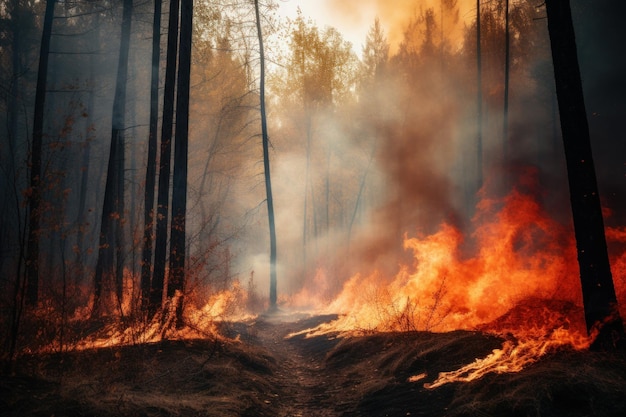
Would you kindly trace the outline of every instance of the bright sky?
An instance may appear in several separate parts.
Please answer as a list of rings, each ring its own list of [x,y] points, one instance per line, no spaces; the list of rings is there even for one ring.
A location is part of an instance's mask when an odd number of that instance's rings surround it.
[[[442,0],[277,0],[280,6],[280,11],[284,16],[295,17],[299,6],[302,11],[303,15],[314,20],[320,28],[331,26],[336,28],[346,40],[352,43],[354,51],[360,55],[365,42],[365,38],[376,17],[379,18],[393,50],[402,39],[405,27],[411,18],[427,8],[433,8],[437,14],[440,9]],[[457,4],[459,8],[461,22],[470,23],[475,17],[475,0],[458,0]]]
[[[373,23],[376,16],[376,7],[370,2],[364,1],[361,7],[357,8],[353,13],[347,14],[336,5],[341,1],[333,0],[278,0],[281,14],[293,18],[297,16],[297,8],[299,7],[305,17],[309,17],[316,22],[320,29],[330,25],[335,28],[343,35],[344,39],[352,43],[353,49],[356,53],[360,55],[365,39],[367,32]]]

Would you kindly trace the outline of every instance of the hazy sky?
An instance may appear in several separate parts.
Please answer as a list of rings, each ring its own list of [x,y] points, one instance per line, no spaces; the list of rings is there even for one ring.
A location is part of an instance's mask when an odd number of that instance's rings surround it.
[[[371,1],[365,1],[363,6],[354,11],[354,13],[347,16],[343,10],[339,10],[337,4],[337,0],[278,0],[280,6],[281,14],[295,18],[298,6],[305,17],[310,17],[321,27],[330,26],[334,27],[340,31],[345,39],[351,42],[355,52],[360,53],[368,30],[376,16],[376,9]]]
[[[304,16],[312,18],[320,27],[333,26],[341,32],[345,39],[351,42],[355,51],[360,54],[367,33],[377,16],[380,20],[393,50],[401,39],[405,28],[411,17],[419,13],[420,9],[431,7],[437,12],[440,7],[440,0],[278,0],[281,12],[285,15],[295,17],[298,6],[302,11]],[[475,15],[475,0],[458,0],[461,20],[472,21]]]

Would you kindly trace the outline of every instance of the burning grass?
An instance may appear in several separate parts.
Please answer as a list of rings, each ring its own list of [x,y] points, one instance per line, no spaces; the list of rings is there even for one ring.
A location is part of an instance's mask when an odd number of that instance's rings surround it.
[[[581,306],[581,293],[576,264],[576,253],[572,231],[550,218],[531,195],[515,191],[502,200],[482,200],[475,219],[476,227],[469,238],[464,237],[459,229],[444,222],[438,231],[432,234],[404,238],[404,248],[413,254],[413,264],[401,266],[395,277],[385,277],[375,270],[354,275],[345,284],[339,295],[327,307],[325,311],[344,314],[332,327],[339,331],[393,331],[422,330],[445,331],[459,329],[472,329],[496,319],[527,299],[562,300]],[[468,244],[475,249],[469,252],[462,248]],[[571,319],[582,320],[582,315]]]
[[[376,270],[355,275],[347,281],[338,296],[321,311],[341,313],[337,319],[291,335],[313,337],[337,333],[342,336],[351,337],[383,332],[437,331],[447,332],[459,329],[486,332],[502,338],[502,344],[469,362],[443,373],[435,380],[426,383],[431,389],[456,381],[468,382],[492,373],[517,373],[558,349],[586,350],[593,341],[586,333],[572,228],[552,219],[531,192],[515,190],[502,199],[485,198],[478,204],[473,231],[465,236],[458,228],[444,222],[435,233],[404,238],[404,247],[413,254],[413,263],[401,266],[394,277],[386,277]],[[618,262],[615,269],[618,291],[622,286],[622,271]],[[409,378],[424,383],[425,374],[418,372]],[[608,236],[615,240],[622,235],[613,231]],[[622,258],[614,255],[613,260]]]
[[[318,302],[313,317],[279,311],[257,317],[245,313],[248,295],[237,284],[202,301],[187,296],[184,327],[177,329],[168,310],[148,322],[128,321],[129,316],[113,317],[110,322],[69,317],[62,325],[75,332],[57,334],[54,320],[46,321],[45,311],[30,324],[40,330],[33,345],[25,345],[16,363],[17,373],[1,376],[2,407],[11,415],[92,415],[148,416],[183,415],[236,416],[316,415],[531,416],[620,416],[626,414],[626,362],[622,352],[601,354],[588,351],[592,339],[586,337],[572,231],[550,218],[530,195],[515,191],[502,200],[484,200],[479,204],[473,233],[465,237],[457,227],[444,223],[436,233],[404,238],[405,249],[413,255],[413,263],[401,266],[396,276],[383,276],[377,269],[352,276],[335,298]],[[617,293],[624,295],[623,254],[612,254]],[[314,292],[307,288],[291,298],[293,302],[315,301]],[[611,229],[607,236],[623,245],[623,230]]]
[[[486,358],[505,343],[507,338],[479,331],[459,330],[441,333],[419,331],[378,333],[340,338],[337,333],[307,336],[300,331],[334,320],[335,316],[263,316],[251,321],[229,324],[219,330],[232,338],[205,340],[166,340],[161,342],[101,348],[70,352],[23,355],[18,359],[16,375],[0,375],[0,406],[5,416],[87,416],[287,416],[303,415],[343,416],[408,415],[433,416],[587,416],[618,417],[626,413],[626,360],[622,353],[596,353],[565,346],[550,349],[542,356],[513,373],[487,373],[478,379],[435,385],[438,378],[473,363],[476,358]]]
[[[514,373],[490,373],[471,381],[456,380],[452,383],[435,385],[441,377],[475,362],[475,358],[486,357],[506,343],[502,338],[480,332],[454,331],[443,333],[417,332],[393,332],[345,338],[329,352],[325,363],[329,371],[340,379],[349,378],[354,383],[356,413],[346,415],[431,416],[621,416],[626,410],[626,361],[622,354],[600,354],[565,346],[553,349],[532,363],[527,364]]]

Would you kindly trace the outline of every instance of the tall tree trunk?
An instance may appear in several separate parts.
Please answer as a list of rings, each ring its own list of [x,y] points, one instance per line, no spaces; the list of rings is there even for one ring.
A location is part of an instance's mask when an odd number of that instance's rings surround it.
[[[16,176],[15,169],[17,136],[19,128],[19,123],[18,110],[20,106],[20,80],[22,72],[21,58],[22,48],[22,28],[21,21],[22,9],[20,4],[20,0],[12,0],[11,21],[11,31],[13,36],[11,48],[12,52],[11,64],[12,68],[9,102],[7,110],[8,124],[8,149],[9,151],[7,163],[7,190],[10,189],[15,182]],[[5,215],[4,210],[8,210],[9,200],[5,198],[2,209],[3,213],[0,223],[4,226],[9,217]],[[4,227],[0,227],[4,231]]]
[[[0,178],[0,194],[4,197],[0,203],[0,245],[3,249],[0,253],[0,270],[6,261],[15,259],[15,249],[19,240],[19,234],[16,230],[22,225],[21,213],[19,201],[22,197],[19,191],[15,194],[16,184],[17,137],[19,130],[19,112],[21,97],[20,81],[22,74],[21,58],[22,54],[22,9],[19,0],[12,0],[10,12],[11,18],[9,29],[12,34],[11,53],[11,79],[6,112],[7,116],[6,137],[2,137],[0,145],[5,151],[0,157],[0,163],[4,167],[3,174]],[[15,282],[21,282],[23,276],[15,276]],[[21,257],[18,262],[23,262]]]
[[[128,112],[129,121],[128,122],[129,130],[132,140],[126,143],[130,152],[128,160],[130,177],[129,189],[129,205],[127,227],[127,238],[129,238],[131,243],[131,248],[126,252],[125,257],[129,256],[127,263],[129,269],[132,277],[136,276],[138,246],[139,216],[140,205],[138,209],[139,199],[134,196],[139,196],[138,187],[139,178],[136,174],[138,171],[137,163],[138,157],[138,144],[136,130],[138,109],[143,108],[143,103],[139,103],[139,100],[133,100],[134,106]],[[129,92],[133,97],[137,97],[137,85],[136,81],[137,72],[133,69],[137,67],[137,60],[135,59],[128,64],[130,69],[129,80],[133,80],[129,86]]]
[[[82,151],[81,178],[79,192],[79,205],[77,218],[78,230],[76,243],[77,249],[75,256],[75,262],[76,270],[75,285],[82,279],[84,273],[86,260],[85,256],[86,252],[84,246],[85,229],[88,223],[86,205],[88,189],[89,169],[91,151],[92,129],[92,125],[95,119],[94,116],[95,108],[94,104],[95,96],[95,81],[96,61],[95,54],[91,54],[89,58],[89,93],[87,107],[87,121],[85,145]],[[94,29],[91,34],[91,39],[92,45],[97,45],[100,37],[100,14],[95,12],[92,24]]]
[[[171,159],[171,146],[173,134],[174,102],[175,96],[176,66],[179,19],[179,0],[170,0],[168,27],[167,49],[162,126],[160,150],[156,229],[155,242],[154,267],[150,296],[149,314],[153,315],[162,305],[163,294],[165,281],[165,269],[167,250],[167,232],[169,213],[169,191]]]
[[[312,132],[312,122],[310,114],[306,114],[306,154],[305,177],[304,193],[303,216],[303,247],[302,245],[303,253],[303,273],[305,278],[308,277],[308,238],[309,240],[308,231],[308,219],[309,189],[311,182],[311,154]]]
[[[276,309],[277,305],[277,282],[276,269],[277,251],[273,200],[271,184],[269,153],[269,140],[266,116],[265,99],[265,60],[263,39],[258,0],[254,1],[258,40],[259,42],[260,66],[260,107],[262,131],[262,141],[263,149],[266,195],[268,214],[270,238],[270,290],[269,295],[270,309]]]
[[[76,240],[76,244],[77,250],[75,254],[76,278],[76,283],[81,278],[84,272],[84,266],[86,261],[85,257],[84,244],[85,230],[87,222],[87,214],[86,205],[89,174],[88,176],[91,150],[90,136],[87,136],[82,150],[81,173],[79,193],[79,200],[77,220],[78,228]],[[93,110],[94,94],[92,90],[89,94],[88,105],[88,120],[93,120],[91,114]]]
[[[162,0],[154,0],[154,8],[152,42],[150,105],[148,149],[145,184],[144,219],[144,228],[141,278],[141,302],[142,308],[146,308],[149,302],[153,244],[154,216],[154,207],[156,176],[157,139],[158,119],[158,99],[160,52],[160,40],[162,5]]]
[[[41,194],[41,166],[44,116],[50,44],[56,0],[47,0],[40,48],[38,72],[35,99],[33,130],[30,166],[29,215],[27,261],[26,259],[27,287],[26,302],[35,306],[38,300],[39,282],[39,246],[40,240]]]
[[[189,100],[191,59],[191,52],[193,25],[193,0],[181,0],[180,42],[176,111],[176,120],[172,204],[172,211],[170,253],[170,267],[168,283],[168,297],[171,301],[177,292],[181,293],[176,305],[177,326],[182,325],[183,297],[185,282],[186,233],[187,186],[188,152]]]
[[[92,315],[97,317],[101,312],[101,300],[103,293],[105,279],[110,279],[112,275],[114,237],[111,223],[113,215],[115,211],[114,197],[115,191],[115,169],[116,165],[114,159],[117,155],[117,150],[118,144],[117,140],[112,140],[110,146],[109,158],[107,166],[106,176],[105,191],[101,219],[98,252],[94,280],[94,301]]]
[[[476,149],[477,153],[477,191],[483,186],[483,109],[482,103],[483,99],[482,94],[482,59],[481,36],[481,9],[480,0],[476,0],[476,53],[477,75],[477,147]]]
[[[21,72],[21,39],[22,35],[20,29],[21,9],[19,0],[13,0],[11,29],[13,34],[12,49],[12,78],[10,100],[8,109],[8,145],[9,149],[8,160],[8,173],[6,185],[3,189],[4,195],[0,217],[0,246],[12,249],[5,254],[0,254],[0,270],[5,260],[17,255],[16,270],[14,274],[13,287],[11,294],[11,301],[8,335],[6,343],[8,354],[5,371],[8,373],[12,372],[17,349],[17,342],[19,334],[22,311],[24,306],[25,290],[22,279],[23,260],[26,240],[20,210],[20,195],[16,181],[16,145],[18,130],[18,111],[20,99],[19,81]],[[12,247],[17,240],[19,251],[15,254]],[[14,211],[10,208],[14,206]]]
[[[102,214],[99,251],[94,282],[94,314],[100,314],[101,298],[105,279],[114,278],[116,295],[119,303],[122,297],[124,239],[123,234],[124,200],[124,141],[123,134],[125,126],[126,98],[126,89],[128,73],[128,59],[129,53],[133,0],[124,0],[122,26],[113,108],[111,141]],[[113,263],[115,257],[116,261],[115,269]]]
[[[509,101],[510,67],[510,43],[509,0],[505,0],[505,52],[504,85],[503,119],[503,164],[508,164],[510,149],[509,136]]]
[[[325,205],[324,209],[325,223],[324,233],[326,234],[329,232],[331,220],[330,219],[330,193],[331,183],[330,179],[331,155],[332,157],[331,149],[331,145],[332,144],[328,143],[326,166],[325,179]]]
[[[347,236],[347,242],[348,250],[350,249],[352,233],[352,231],[361,203],[366,183],[367,176],[372,165],[377,148],[377,141],[376,138],[372,147],[368,163],[362,175],[360,180],[359,189],[352,214],[348,225]]]
[[[609,261],[601,207],[591,147],[589,129],[585,106],[569,0],[547,0],[546,4],[554,70],[563,141],[564,145],[580,273],[587,330],[590,334],[596,330],[600,331],[593,346],[602,349],[612,348],[620,339],[623,345],[624,335],[623,323],[617,308],[617,301]]]

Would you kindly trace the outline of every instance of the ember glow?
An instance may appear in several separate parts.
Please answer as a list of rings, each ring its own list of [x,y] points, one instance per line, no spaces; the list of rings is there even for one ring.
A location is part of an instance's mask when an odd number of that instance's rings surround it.
[[[571,229],[549,218],[532,196],[514,191],[503,200],[485,199],[480,203],[475,219],[477,226],[467,240],[456,227],[444,222],[435,234],[404,238],[404,248],[413,254],[414,264],[401,266],[396,276],[390,279],[375,271],[355,275],[345,285],[339,296],[326,307],[327,312],[342,312],[342,317],[323,330],[348,331],[387,331],[420,330],[447,331],[457,329],[474,329],[492,322],[506,313],[523,301],[529,299],[555,299],[581,305],[575,248]],[[465,249],[470,243],[476,250]]]
[[[553,351],[564,346],[570,346],[576,349],[585,349],[589,347],[590,340],[577,334],[573,334],[565,329],[559,328],[548,334],[540,337],[513,341],[509,340],[505,341],[501,349],[496,349],[486,357],[475,361],[454,371],[440,373],[437,379],[432,383],[423,384],[426,388],[433,389],[452,382],[469,382],[480,378],[489,373],[498,373],[519,372],[529,365],[535,362],[546,353]],[[415,382],[422,378],[411,378],[410,382]]]
[[[459,229],[444,222],[436,233],[404,238],[404,248],[412,253],[414,260],[412,265],[402,265],[395,277],[389,278],[376,271],[354,275],[344,286],[338,297],[324,308],[325,313],[342,313],[338,319],[301,333],[313,336],[338,332],[343,335],[355,335],[381,331],[431,331],[442,332],[460,329],[485,331],[503,337],[503,346],[486,357],[453,371],[441,373],[434,382],[424,385],[432,389],[451,382],[465,382],[480,378],[489,373],[518,372],[547,353],[563,348],[587,349],[594,338],[586,335],[583,314],[575,244],[571,227],[551,219],[533,195],[515,190],[503,199],[484,199],[479,203],[473,232],[466,238]],[[624,254],[612,258],[619,293],[623,295],[622,280]],[[607,230],[609,240],[618,241],[623,235],[623,230]],[[422,380],[426,375],[420,374],[409,378],[410,383]]]
[[[103,325],[99,330],[90,333],[85,337],[72,342],[65,341],[66,345],[62,347],[57,340],[36,350],[41,353],[68,350],[81,350],[148,343],[154,343],[165,339],[176,340],[207,339],[225,339],[218,329],[218,324],[225,321],[245,321],[255,317],[245,311],[248,294],[242,289],[239,283],[235,282],[232,288],[216,292],[204,298],[202,303],[198,304],[192,298],[185,306],[185,316],[184,325],[179,327],[175,326],[175,305],[182,301],[179,293],[156,315],[151,320],[127,326],[123,320],[113,320],[109,323]],[[76,311],[74,315],[69,321],[75,323],[88,321],[91,309],[85,308]],[[128,316],[132,312],[125,308],[123,313]]]
[[[174,112],[191,122],[184,138],[176,128],[174,165],[190,168],[176,186],[186,184],[184,278],[165,271],[181,253],[174,249],[178,228],[160,198],[178,195],[161,184],[166,177],[167,145],[165,104],[148,105],[147,91],[160,91],[165,79],[152,84],[149,67],[171,69],[169,64],[148,58],[151,49],[164,58],[169,53],[150,44],[147,1],[133,19],[129,66],[135,67],[125,125],[112,131],[126,132],[119,167],[105,158],[118,139],[108,137],[113,85],[131,83],[114,77],[121,63],[97,57],[117,57],[118,14],[99,21],[112,8],[93,10],[87,1],[56,23],[53,33],[67,34],[69,63],[59,53],[50,71],[56,80],[45,89],[56,107],[68,113],[62,130],[47,109],[44,125],[48,170],[42,204],[45,208],[35,240],[26,237],[28,217],[37,212],[19,204],[38,199],[37,184],[18,168],[2,187],[15,211],[4,206],[0,248],[1,310],[8,313],[0,321],[11,341],[6,357],[128,346],[178,340],[202,339],[270,350],[282,342],[285,351],[273,356],[279,366],[291,366],[295,350],[279,340],[286,333],[331,339],[370,336],[419,338],[475,335],[481,348],[454,362],[444,350],[440,367],[402,369],[402,378],[431,390],[454,382],[470,382],[492,373],[519,372],[551,352],[589,349],[596,335],[587,335],[559,117],[561,98],[555,96],[554,71],[543,4],[463,0],[289,0],[263,10],[263,30],[248,25],[251,2],[196,2],[189,112]],[[626,312],[626,223],[623,187],[624,149],[613,133],[622,122],[598,79],[609,79],[596,68],[587,68],[585,89],[599,185],[613,278],[622,317]],[[0,63],[7,88],[21,77],[12,100],[3,99],[9,130],[0,140],[0,149],[17,149],[0,162],[0,167],[31,167],[31,120],[17,108],[33,109],[38,89],[34,67],[21,68],[22,62],[33,62],[37,44],[14,42],[16,64]],[[602,62],[591,25],[579,28],[581,62]],[[250,40],[266,31],[268,78],[257,76],[258,50]],[[260,164],[259,131],[268,122],[272,155]],[[258,124],[260,79],[267,80],[268,120]],[[111,212],[103,197],[114,181],[119,207]],[[278,305],[266,295],[270,282],[278,281]],[[91,40],[73,29],[99,27]],[[276,227],[277,242],[269,242],[267,220]],[[151,155],[152,139],[161,140],[156,160]],[[28,35],[39,33],[39,19],[33,19]],[[30,277],[31,253],[40,264]],[[190,155],[179,159],[181,139]],[[12,17],[8,10],[0,10],[0,20]],[[307,317],[291,328],[282,324]],[[97,51],[87,63],[85,51]],[[274,196],[266,194],[271,179]],[[150,198],[160,209],[150,211]]]

